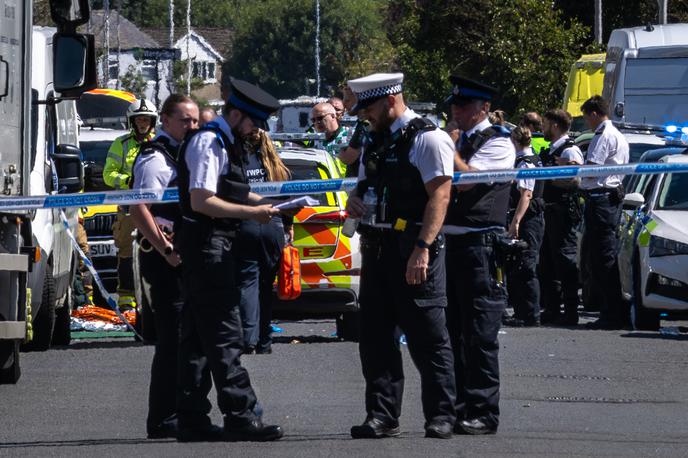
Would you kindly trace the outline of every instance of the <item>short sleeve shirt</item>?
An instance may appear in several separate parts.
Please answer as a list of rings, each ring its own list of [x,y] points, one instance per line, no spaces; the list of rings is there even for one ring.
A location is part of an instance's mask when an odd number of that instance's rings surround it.
[[[185,159],[189,172],[189,190],[198,189],[204,189],[213,193],[217,193],[217,186],[220,176],[227,173],[228,167],[228,152],[223,148],[218,140],[216,133],[212,131],[203,131],[193,136],[188,142],[185,153]],[[232,134],[231,129],[223,117],[221,115],[213,120],[219,125],[223,133],[233,142],[234,138]]]
[[[587,163],[599,165],[614,165],[627,164],[629,160],[629,145],[623,134],[614,126],[610,120],[606,120],[596,129],[595,134],[589,146],[586,159]],[[621,183],[624,176],[618,175],[609,175],[609,176],[582,178],[580,186],[583,189],[591,189],[604,187],[609,188],[617,188]]]
[[[516,153],[516,159],[518,163],[517,169],[526,169],[535,168],[536,166],[530,162],[526,161],[519,161],[517,160],[523,157],[534,157],[534,152],[533,154],[532,148],[529,147]],[[535,187],[535,179],[526,179],[524,180],[517,180],[517,188],[526,190],[533,191]]]
[[[487,140],[474,154],[468,162],[468,165],[475,170],[498,170],[513,169],[515,161],[515,148],[509,137],[501,137],[497,136]],[[492,126],[489,120],[485,119],[469,130],[465,133],[469,137],[474,133],[482,131]]]
[[[176,169],[161,152],[156,150],[153,152],[139,157],[134,164],[134,178],[133,189],[150,189],[159,190],[166,189],[169,185],[176,177]],[[153,141],[157,140],[161,137],[166,137],[172,146],[177,146],[178,142],[173,139],[161,129]]]

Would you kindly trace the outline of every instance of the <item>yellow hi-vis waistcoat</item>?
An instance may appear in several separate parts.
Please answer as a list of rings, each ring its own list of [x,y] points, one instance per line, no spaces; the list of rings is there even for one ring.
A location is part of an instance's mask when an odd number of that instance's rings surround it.
[[[142,142],[137,141],[133,130],[128,134],[124,135],[114,140],[108,152],[103,172],[103,178],[106,185],[116,189],[128,189],[133,166],[135,160],[139,152],[141,143],[148,141],[152,140],[155,135],[153,129]]]

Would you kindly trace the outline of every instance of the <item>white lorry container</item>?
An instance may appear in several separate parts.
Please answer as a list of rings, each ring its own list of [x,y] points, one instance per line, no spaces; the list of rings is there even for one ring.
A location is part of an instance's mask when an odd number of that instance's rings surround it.
[[[50,0],[51,15],[57,23],[59,34],[48,28],[32,28],[33,0],[0,0],[0,92],[0,383],[15,383],[20,376],[19,345],[33,338],[33,349],[48,349],[53,338],[56,309],[65,304],[74,271],[74,257],[57,211],[44,209],[37,210],[9,209],[1,206],[3,198],[60,193],[79,192],[83,186],[83,169],[78,144],[74,98],[95,86],[95,56],[92,36],[76,34],[76,27],[88,20],[89,9],[88,0]],[[66,311],[63,306],[60,315],[63,319]],[[74,212],[70,211],[71,219],[75,223]],[[65,330],[65,321],[58,329]]]
[[[669,24],[613,30],[610,36],[604,67],[603,97],[609,101],[610,118],[614,121],[626,124],[657,126],[675,125],[684,126],[688,125],[688,55],[688,24]]]

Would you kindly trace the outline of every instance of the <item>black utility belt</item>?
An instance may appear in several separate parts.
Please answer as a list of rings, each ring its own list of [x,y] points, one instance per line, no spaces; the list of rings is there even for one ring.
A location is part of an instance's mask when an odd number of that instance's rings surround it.
[[[611,188],[607,188],[603,187],[601,188],[595,188],[587,190],[583,190],[585,196],[592,196],[601,195],[616,194],[620,192],[621,192],[621,187]]]
[[[446,235],[452,244],[473,245],[477,245],[490,246],[494,244],[500,236],[503,236],[503,233],[498,232],[491,230],[487,231],[471,232],[460,234],[453,234],[447,233]]]
[[[377,229],[383,231],[403,232],[408,230],[412,230],[415,228],[421,229],[422,223],[417,222],[400,218],[394,218],[392,222],[386,223],[377,223],[371,226],[373,229]]]

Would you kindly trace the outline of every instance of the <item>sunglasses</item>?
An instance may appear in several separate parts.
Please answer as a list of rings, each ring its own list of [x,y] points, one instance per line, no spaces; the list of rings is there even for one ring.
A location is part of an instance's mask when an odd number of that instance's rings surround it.
[[[324,115],[311,118],[311,122],[314,124],[323,122],[327,117],[328,116],[333,115],[335,114],[329,113],[328,113]]]

